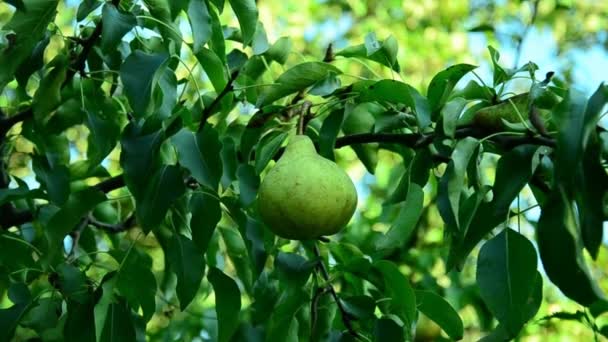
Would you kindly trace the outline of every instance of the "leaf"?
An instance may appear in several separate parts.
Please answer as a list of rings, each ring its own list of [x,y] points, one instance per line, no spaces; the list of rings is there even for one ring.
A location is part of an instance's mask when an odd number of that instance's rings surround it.
[[[148,185],[142,197],[136,197],[136,213],[138,221],[141,225],[142,229],[146,233],[160,225],[164,219],[168,210],[175,201],[184,194],[186,190],[180,169],[174,165],[163,165],[148,181]]]
[[[77,11],[76,18],[77,21],[81,21],[85,19],[88,15],[100,6],[102,5],[102,2],[98,0],[85,0],[80,3],[80,4]]]
[[[339,69],[330,64],[321,62],[306,62],[297,65],[287,70],[276,80],[274,85],[265,89],[260,95],[256,104],[257,107],[262,107],[269,104],[290,94],[303,90],[328,77],[330,73],[341,74]]]
[[[144,321],[148,322],[156,310],[156,306],[155,299],[157,288],[156,280],[152,271],[152,258],[144,252],[133,246],[125,252],[117,250],[111,251],[111,255],[119,262],[120,266],[116,275],[116,287],[127,300],[136,313],[141,305]]]
[[[146,116],[149,112],[152,89],[155,82],[157,71],[161,70],[161,66],[168,61],[169,56],[163,53],[151,54],[136,50],[126,58],[120,68],[120,77],[122,81],[126,95],[133,110],[135,118],[141,118]]]
[[[484,244],[480,251],[477,263],[477,280],[482,298],[492,313],[504,327],[511,337],[515,337],[527,321],[534,316],[540,306],[540,301],[536,301],[537,306],[530,310],[527,304],[535,302],[530,300],[534,296],[539,275],[537,268],[537,257],[535,249],[531,242],[522,235],[510,229],[506,228],[498,235]]]
[[[319,81],[313,85],[309,91],[309,94],[319,96],[326,96],[330,95],[340,88],[341,84],[340,80],[335,73],[331,73],[324,79]]]
[[[435,75],[431,81],[428,88],[427,95],[428,100],[433,116],[433,120],[435,120],[441,108],[445,104],[457,82],[466,74],[470,71],[476,68],[476,66],[467,64],[457,64],[451,66]]]
[[[67,316],[62,336],[66,342],[96,342],[95,327],[95,307],[96,301],[92,295],[88,295],[85,301],[81,303],[77,301],[69,300],[66,302],[67,312]]]
[[[88,139],[87,159],[90,161],[91,165],[99,163],[114,149],[119,138],[121,128],[117,121],[113,120],[106,116],[102,115],[98,112],[93,110],[86,110],[86,123],[90,133]],[[117,116],[113,112],[114,117]],[[107,115],[107,112],[102,113]]]
[[[294,328],[294,325],[297,325],[296,313],[304,304],[310,301],[310,294],[302,288],[290,287],[281,293],[280,297],[271,314],[267,322],[266,339],[264,340],[268,342],[275,341],[287,341],[290,330]]]
[[[177,102],[177,80],[175,74],[172,70],[165,68],[159,75],[157,85],[154,89],[153,93],[154,101],[153,100],[155,111],[153,116],[163,120],[168,119],[172,116],[173,110]],[[170,131],[170,128],[166,129]]]
[[[62,263],[57,268],[57,273],[58,279],[57,284],[58,288],[66,299],[76,301],[80,303],[85,303],[88,299],[88,287],[86,275],[77,267],[66,263]]]
[[[388,232],[376,241],[376,250],[384,250],[404,247],[409,240],[416,227],[422,213],[423,207],[424,193],[421,187],[418,184],[412,183],[409,186],[407,196],[404,203],[400,204],[401,208],[397,217]]]
[[[582,255],[582,244],[580,240],[579,231],[573,211],[563,190],[556,189],[549,196],[542,206],[542,211],[536,231],[539,250],[543,266],[550,280],[567,296],[584,306],[588,306],[603,298],[603,294],[591,276]]]
[[[374,324],[373,334],[374,336],[374,341],[406,341],[404,333],[404,328],[401,324],[396,322],[392,317],[388,316],[384,316],[384,317],[377,319]]]
[[[135,341],[135,330],[132,319],[130,310],[125,300],[121,298],[118,302],[110,303],[107,310],[108,310],[107,317],[101,333],[100,341],[125,342],[130,342]]]
[[[372,51],[368,49],[368,43],[348,47],[336,53],[336,56],[341,56],[349,58],[361,58],[370,60],[393,69],[396,72],[400,72],[400,67],[398,61],[396,60],[398,49],[397,41],[395,37],[391,35],[386,40],[382,41],[375,40],[375,47]]]
[[[38,156],[34,156],[32,159],[32,164],[33,170],[36,175],[36,179],[44,186],[49,200],[53,203],[59,206],[63,205],[70,195],[70,173],[68,168],[64,165],[51,166],[46,158]]]
[[[23,315],[25,314],[29,307],[31,302],[31,296],[27,287],[27,285],[20,283],[12,283],[8,292],[10,300],[12,301],[14,305],[8,308],[0,309],[0,340],[7,341],[11,341],[17,327]]]
[[[177,275],[177,286],[176,290],[182,312],[187,307],[194,298],[200,286],[204,273],[205,266],[202,254],[198,250],[195,244],[189,239],[179,233],[174,233],[171,238],[165,252],[170,263],[172,271]]]
[[[255,172],[260,175],[270,161],[275,156],[288,135],[286,132],[278,132],[275,134],[271,133],[262,138],[258,144],[256,148],[255,161]]]
[[[216,92],[221,92],[226,86],[228,82],[228,77],[226,69],[224,63],[218,55],[213,51],[202,47],[195,55],[197,59],[203,68],[203,69],[209,78]]]
[[[445,104],[441,111],[441,115],[443,123],[443,130],[446,136],[449,137],[454,138],[454,136],[459,117],[462,111],[465,107],[467,103],[465,99],[460,97],[456,97]]]
[[[243,44],[247,45],[251,42],[254,37],[255,32],[258,21],[258,12],[255,0],[229,0],[229,2],[238,19],[241,30],[242,40],[243,38]]]
[[[289,253],[279,252],[275,260],[275,269],[278,271],[281,282],[286,284],[290,287],[301,288],[306,284],[317,262],[310,262],[300,255],[293,253]]]
[[[443,298],[434,292],[426,290],[417,290],[415,292],[417,305],[418,310],[419,310],[436,323],[454,340],[459,340],[463,338],[464,328],[462,320],[455,309]]]
[[[241,305],[241,294],[235,281],[221,271],[214,267],[210,267],[208,275],[208,280],[212,285],[214,290],[216,303],[215,307],[217,315],[218,325],[218,341],[222,342],[230,340],[238,325],[239,321],[239,316]]]
[[[352,296],[339,299],[347,313],[358,319],[365,320],[374,317],[374,312],[376,305],[374,298],[364,295],[357,296]]]
[[[225,137],[222,141],[221,157],[222,161],[222,167],[223,173],[221,179],[221,184],[223,188],[228,188],[231,184],[236,178],[237,162],[237,153],[235,144],[233,139],[229,137]]]
[[[192,231],[192,239],[201,254],[204,254],[207,250],[208,245],[214,231],[221,217],[220,201],[214,196],[210,194],[202,192],[194,192],[190,199],[189,207],[192,214],[190,222],[190,226]]]
[[[54,214],[50,219],[45,230],[45,233],[49,243],[49,251],[48,260],[54,262],[58,261],[57,257],[60,256],[63,249],[62,244],[65,236],[71,232],[83,218],[86,215],[98,204],[106,199],[105,195],[101,192],[93,188],[88,188],[79,192],[72,193],[61,209]]]
[[[193,36],[193,53],[196,55],[211,38],[212,34],[212,20],[205,0],[190,0],[188,6],[187,12]]]
[[[345,112],[352,110],[352,105],[347,104],[345,109],[339,108],[331,112],[329,116],[324,120],[319,133],[319,154],[324,157],[330,160],[335,160],[334,152],[334,148],[337,137],[344,121]]]
[[[145,134],[141,132],[141,128],[131,123],[124,128],[121,140],[121,147],[120,164],[123,169],[123,173],[126,185],[135,198],[142,198],[148,187],[148,182],[160,166],[159,152],[161,144],[164,139],[164,132],[161,130]]]
[[[278,63],[282,65],[285,64],[289,56],[290,51],[291,53],[292,43],[291,38],[286,36],[287,37],[282,37],[276,40],[270,48],[265,52],[265,56],[269,59]]]
[[[488,46],[488,50],[489,50],[493,66],[493,83],[495,87],[500,84],[510,79],[514,72],[513,70],[503,68],[498,62],[500,58],[500,53],[495,49],[491,46]]]
[[[101,36],[101,47],[103,51],[108,51],[115,48],[120,42],[125,34],[132,30],[137,24],[137,18],[130,12],[121,12],[113,3],[106,3],[103,8],[102,13],[102,20],[103,22]]]
[[[222,25],[218,14],[214,8],[208,6],[210,16],[211,16],[212,33],[210,41],[208,43],[209,47],[217,56],[224,64],[226,61],[226,52],[225,43]],[[221,10],[222,6],[217,8]],[[216,0],[221,1],[223,5],[223,0]]]
[[[5,86],[12,80],[17,70],[24,61],[29,58],[35,46],[43,37],[47,29],[48,24],[55,18],[58,1],[40,0],[28,0],[23,2],[24,8],[17,10],[8,23],[3,26],[2,30],[8,32],[14,32],[13,39],[8,49],[3,49],[0,53],[0,91],[4,90]]]
[[[218,226],[217,229],[220,234],[225,245],[226,253],[234,267],[236,271],[236,276],[241,282],[247,292],[251,291],[253,280],[251,265],[246,245],[244,238],[236,228],[232,227],[228,228],[226,227]]]
[[[438,208],[444,221],[450,226],[461,229],[459,212],[462,189],[466,189],[465,177],[468,166],[475,151],[479,145],[479,141],[473,137],[468,137],[458,142],[452,154],[451,160],[445,172],[440,181],[438,193]]]
[[[214,128],[206,124],[201,132],[194,133],[185,128],[176,134],[171,140],[177,150],[179,160],[180,164],[189,170],[194,178],[201,184],[212,190],[217,191],[222,174],[222,166],[220,154],[221,150],[221,144],[219,140],[218,134]]]
[[[68,61],[67,56],[59,53],[51,62],[45,66],[45,74],[41,81],[37,89],[32,102],[32,108],[35,121],[41,124],[45,124],[50,117],[50,113],[56,109],[61,103],[61,89],[63,84],[66,80],[68,67]]]
[[[246,164],[240,164],[237,170],[237,178],[239,181],[239,199],[243,207],[249,207],[255,200],[257,196],[257,192],[260,184],[260,179],[258,175],[257,175],[253,166]]]
[[[406,277],[401,273],[395,264],[389,261],[381,260],[374,263],[374,268],[380,272],[383,286],[383,294],[389,299],[390,312],[398,316],[404,323],[404,328],[410,327],[415,320],[416,310],[416,299],[414,291]]]
[[[251,45],[253,50],[254,55],[259,55],[265,53],[269,48],[268,38],[267,37],[266,32],[262,23],[258,21]]]
[[[41,336],[45,330],[53,328],[59,323],[59,317],[62,311],[61,304],[62,306],[62,301],[58,298],[40,298],[37,302],[23,317],[19,325],[33,329]]]

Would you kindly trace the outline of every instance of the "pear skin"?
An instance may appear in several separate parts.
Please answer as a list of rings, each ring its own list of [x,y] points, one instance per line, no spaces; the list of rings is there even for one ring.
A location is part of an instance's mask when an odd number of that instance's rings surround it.
[[[259,188],[257,204],[262,221],[277,235],[286,239],[299,240],[315,239],[322,236],[333,235],[345,227],[354,213],[357,203],[357,195],[355,187],[349,176],[333,162],[318,155],[310,138],[305,135],[297,135],[292,138],[281,157],[272,169],[266,175]]]

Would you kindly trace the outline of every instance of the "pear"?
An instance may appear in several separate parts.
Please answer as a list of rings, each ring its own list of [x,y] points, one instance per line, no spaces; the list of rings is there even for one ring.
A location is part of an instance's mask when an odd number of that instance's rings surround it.
[[[333,235],[344,228],[354,213],[357,202],[357,195],[355,187],[348,175],[333,162],[318,155],[310,138],[305,135],[296,135],[290,141],[283,154],[261,183],[258,194],[258,209],[263,222],[277,235],[287,239],[300,240],[315,239],[322,236]]]

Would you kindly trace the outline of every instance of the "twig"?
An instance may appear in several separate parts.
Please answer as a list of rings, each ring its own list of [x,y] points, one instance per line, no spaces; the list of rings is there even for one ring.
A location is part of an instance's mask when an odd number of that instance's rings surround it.
[[[302,135],[303,134],[304,134],[306,123],[306,119],[310,114],[310,109],[312,105],[313,104],[309,101],[304,101],[301,108],[300,109],[299,113],[298,128],[298,134]]]
[[[134,214],[132,214],[123,222],[116,224],[110,224],[97,220],[92,214],[88,214],[88,219],[91,225],[112,234],[123,232],[133,227],[135,223],[136,219]]]
[[[540,0],[536,0],[531,4],[532,8],[532,15],[529,22],[526,26],[521,36],[518,41],[515,53],[514,64],[513,68],[516,69],[518,66],[521,55],[523,48],[523,43],[531,28],[535,22],[537,17],[539,4]]]
[[[209,117],[212,115],[215,108],[219,103],[228,93],[234,89],[234,82],[239,74],[239,70],[235,70],[231,75],[230,79],[224,88],[212,102],[209,106],[204,108],[202,114],[201,120],[198,131],[201,132],[203,129]]]
[[[318,259],[317,268],[320,272],[322,278],[326,281],[327,285],[326,291],[329,291],[333,298],[341,314],[342,320],[344,325],[347,329],[350,335],[356,338],[360,338],[360,336],[352,325],[351,316],[346,310],[339,298],[334,288],[330,283],[330,279],[329,274],[326,268],[322,258],[318,247],[316,243],[314,243],[313,248],[314,253],[317,259]]]

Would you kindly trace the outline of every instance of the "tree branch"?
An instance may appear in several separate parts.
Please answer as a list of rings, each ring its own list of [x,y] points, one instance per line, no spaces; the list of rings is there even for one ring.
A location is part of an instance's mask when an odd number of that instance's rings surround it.
[[[322,277],[328,285],[325,291],[329,291],[333,298],[341,314],[341,317],[344,325],[347,329],[350,335],[356,338],[360,339],[360,335],[355,329],[352,324],[352,318],[343,305],[338,296],[334,288],[330,283],[330,279],[329,274],[326,268],[322,258],[318,247],[316,243],[314,243],[313,248],[314,253],[317,259],[318,259],[317,268],[319,270]]]
[[[199,127],[198,132],[202,131],[209,117],[212,115],[215,108],[219,103],[228,93],[234,89],[234,82],[238,76],[239,72],[237,69],[236,71],[232,72],[230,79],[224,88],[217,96],[212,102],[209,106],[204,108],[202,113],[201,120]]]
[[[135,215],[131,214],[125,221],[117,224],[111,224],[97,220],[91,213],[88,217],[88,220],[90,224],[97,228],[105,231],[108,233],[114,234],[122,232],[127,230],[133,227],[136,221]]]

